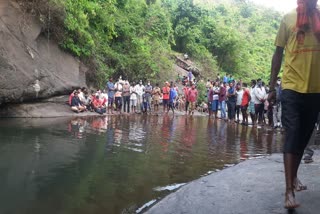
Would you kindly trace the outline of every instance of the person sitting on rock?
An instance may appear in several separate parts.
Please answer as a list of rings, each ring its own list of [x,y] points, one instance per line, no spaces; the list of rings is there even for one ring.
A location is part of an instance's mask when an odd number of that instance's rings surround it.
[[[76,91],[72,94],[74,94],[71,100],[71,110],[77,113],[82,112],[86,110],[86,107],[83,105],[78,96],[78,92]]]
[[[87,91],[84,91],[84,95],[83,100],[80,100],[86,107],[87,110],[92,111],[93,111],[92,105],[92,101],[91,97]]]
[[[106,113],[106,109],[103,105],[102,106],[103,102],[99,97],[98,95],[97,95],[92,103],[93,105],[94,111],[97,113],[103,115],[101,114]]]
[[[75,89],[69,96],[68,101],[68,105],[71,106],[72,98],[74,97],[74,93],[77,91]]]

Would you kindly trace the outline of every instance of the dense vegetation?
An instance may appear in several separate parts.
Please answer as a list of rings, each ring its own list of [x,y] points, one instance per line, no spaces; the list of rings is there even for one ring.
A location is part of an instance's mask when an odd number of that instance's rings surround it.
[[[43,32],[50,32],[60,43],[63,48],[85,61],[92,69],[96,70],[95,80],[101,85],[109,75],[122,75],[126,78],[135,79],[164,79],[166,74],[172,72],[173,55],[179,53],[188,53],[201,71],[203,76],[210,76],[214,77],[217,73],[226,72],[243,79],[262,77],[266,79],[269,74],[271,57],[274,49],[273,43],[280,20],[280,14],[274,11],[256,6],[240,0],[216,2],[209,6],[200,0],[195,3],[191,0],[53,0],[49,1],[41,0],[26,1],[20,0],[20,2],[33,2],[32,8],[38,3],[38,10],[33,12],[40,17],[47,29]]]

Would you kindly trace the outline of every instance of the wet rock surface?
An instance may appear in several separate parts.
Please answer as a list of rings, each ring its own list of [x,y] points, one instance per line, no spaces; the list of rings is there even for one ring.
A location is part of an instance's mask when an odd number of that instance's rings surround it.
[[[56,96],[46,99],[38,99],[34,102],[27,103],[13,104],[8,104],[0,107],[0,118],[43,118],[66,117],[70,117],[77,116],[75,117],[92,116],[97,116],[100,114],[93,112],[88,111],[80,113],[75,113],[71,110],[69,105],[67,104],[68,96],[64,95],[60,96]],[[207,114],[203,113],[195,112],[193,116],[207,116]],[[175,116],[185,115],[185,112],[175,111]],[[163,115],[162,110],[157,114],[153,112],[152,115],[158,116]],[[173,115],[170,110],[169,115]],[[114,115],[118,115],[115,111]],[[107,115],[106,113],[102,115]]]
[[[0,118],[50,118],[59,117],[80,116],[91,116],[98,115],[97,113],[93,112],[74,113],[70,108],[70,106],[65,102],[68,100],[68,96],[57,96],[59,97],[54,97],[47,99],[39,100],[35,103],[11,104],[4,106],[0,108]]]
[[[87,68],[78,60],[69,54],[62,51],[52,39],[43,33],[41,24],[33,16],[23,13],[20,7],[15,1],[1,0],[0,3],[0,93],[0,105],[6,103],[19,103],[33,100],[39,98],[47,98],[54,95],[65,94],[72,90],[72,88],[77,88],[86,86],[86,78]]]
[[[173,213],[177,214],[196,213],[235,214],[246,214],[250,213],[269,214],[280,214],[288,213],[284,206],[284,193],[285,187],[282,154],[276,154],[265,158],[249,160],[241,163],[235,166],[199,179],[188,184],[176,192],[169,195],[145,213],[152,214],[169,214]],[[320,183],[319,177],[320,173],[320,152],[318,149],[314,156],[314,162],[309,164],[302,164],[300,168],[299,175],[300,179],[308,186],[308,190],[296,193],[297,199],[302,206],[292,213],[307,214],[312,214],[319,213]]]

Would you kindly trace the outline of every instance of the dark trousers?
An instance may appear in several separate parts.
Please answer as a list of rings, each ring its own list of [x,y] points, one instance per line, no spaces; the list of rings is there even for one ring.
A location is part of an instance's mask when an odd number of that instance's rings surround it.
[[[236,105],[236,110],[235,111],[237,112],[235,112],[238,119],[239,119],[241,108],[241,106],[240,105]]]
[[[264,113],[264,104],[262,103],[260,104],[255,104],[255,111],[258,121],[261,122],[263,121]]]
[[[123,98],[124,112],[126,112],[126,106],[127,108],[127,113],[130,113],[130,96],[124,96]]]
[[[228,112],[228,118],[231,120],[235,118],[236,102],[237,101],[229,101],[227,102]]]
[[[189,101],[186,101],[185,107],[185,111],[188,111],[189,103]]]
[[[283,126],[285,130],[285,136],[284,153],[289,153],[297,155],[302,155],[308,143],[311,136],[317,120],[320,107],[320,94],[304,94],[300,93],[290,90],[283,90],[281,97],[282,107],[282,120]]]
[[[115,97],[115,102],[117,110],[120,110],[121,112],[122,104],[122,97]]]
[[[95,108],[94,111],[99,114],[107,113],[106,112],[106,108]]]

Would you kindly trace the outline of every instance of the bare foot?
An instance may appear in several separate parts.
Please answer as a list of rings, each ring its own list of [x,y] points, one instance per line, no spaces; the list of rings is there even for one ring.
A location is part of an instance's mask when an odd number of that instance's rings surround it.
[[[288,191],[290,192],[286,192],[285,197],[285,208],[290,210],[293,209],[297,208],[301,205],[297,203],[295,199],[295,195],[293,191]]]
[[[294,190],[299,192],[300,191],[307,190],[307,186],[302,184],[300,180],[297,178],[296,178],[294,182]]]

